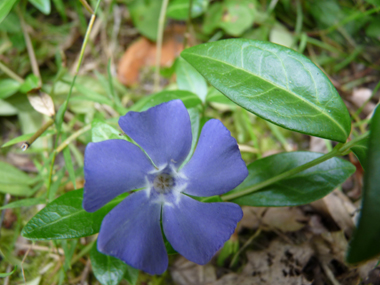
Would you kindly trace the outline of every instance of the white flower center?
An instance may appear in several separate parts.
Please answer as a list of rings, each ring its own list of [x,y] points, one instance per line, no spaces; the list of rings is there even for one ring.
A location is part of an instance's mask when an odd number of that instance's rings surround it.
[[[171,175],[164,173],[160,173],[162,174],[157,175],[154,180],[153,182],[153,186],[156,191],[163,194],[169,193],[173,188],[174,184],[174,179]]]

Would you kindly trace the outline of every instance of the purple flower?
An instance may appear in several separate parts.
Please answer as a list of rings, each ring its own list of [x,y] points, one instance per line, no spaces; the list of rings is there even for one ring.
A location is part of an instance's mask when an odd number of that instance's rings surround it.
[[[103,253],[120,259],[131,266],[152,274],[161,274],[167,269],[168,259],[160,224],[161,219],[164,234],[174,249],[189,260],[202,265],[207,263],[229,238],[242,217],[242,210],[238,205],[231,203],[202,203],[188,196],[204,197],[223,194],[235,188],[249,175],[246,166],[241,157],[236,141],[219,120],[211,119],[203,127],[196,150],[187,164],[180,168],[190,151],[192,140],[190,119],[187,111],[181,100],[175,100],[151,108],[144,112],[129,112],[119,119],[120,128],[144,150],[146,154],[137,146],[124,140],[111,140],[88,144],[85,153],[85,180],[83,206],[86,211],[94,212],[120,194],[139,188],[143,190],[132,193],[111,211],[103,220],[98,238],[98,250]]]

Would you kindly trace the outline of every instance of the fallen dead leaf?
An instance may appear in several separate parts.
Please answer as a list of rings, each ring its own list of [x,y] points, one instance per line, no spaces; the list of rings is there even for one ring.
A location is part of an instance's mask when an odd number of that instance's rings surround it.
[[[272,241],[270,245],[267,249],[260,251],[253,251],[247,252],[248,263],[244,268],[242,273],[247,276],[251,276],[250,280],[253,281],[249,284],[262,284],[291,285],[310,284],[310,282],[306,280],[302,273],[303,269],[313,255],[314,253],[312,248],[307,242],[299,245],[287,244],[277,238],[276,240]]]
[[[27,94],[27,97],[30,103],[34,109],[38,112],[46,115],[51,117],[55,115],[54,103],[53,102],[51,97],[47,94],[39,90]]]
[[[182,285],[186,285],[209,284],[212,282],[216,281],[216,274],[214,266],[210,264],[204,265],[205,266],[198,265],[192,262],[181,256],[174,263],[170,268],[171,276],[175,284]]]
[[[265,213],[262,219],[262,223],[270,228],[279,230],[283,232],[294,232],[299,230],[304,227],[308,223],[308,219],[300,208],[296,207],[279,207],[277,208],[269,208]]]
[[[151,67],[155,65],[156,55],[157,49],[156,44],[143,37],[130,45],[120,60],[118,68],[118,78],[124,85],[131,86],[139,82],[139,74],[143,67]],[[169,67],[173,64],[176,57],[178,57],[183,48],[184,35],[187,27],[180,25],[171,25],[166,30],[164,34],[164,39],[161,53],[160,66],[165,67]]]
[[[311,205],[318,210],[321,214],[326,216],[330,216],[341,229],[350,237],[354,228],[354,222],[356,218],[357,213],[356,208],[346,195],[337,189],[322,199],[312,203]]]

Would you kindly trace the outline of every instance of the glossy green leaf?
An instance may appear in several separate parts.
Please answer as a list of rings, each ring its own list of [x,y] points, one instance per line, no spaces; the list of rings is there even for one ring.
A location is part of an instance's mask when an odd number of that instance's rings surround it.
[[[24,199],[12,202],[4,206],[0,207],[0,210],[12,208],[28,207],[37,205],[46,203],[44,202],[47,200],[43,198],[26,198],[28,199]]]
[[[152,107],[160,104],[166,102],[177,99],[180,99],[184,104],[186,108],[192,108],[197,106],[202,103],[198,96],[192,92],[181,90],[165,90],[163,91],[144,98],[139,101],[134,105],[132,106],[131,110],[136,111],[144,111]]]
[[[190,0],[174,0],[169,3],[169,4],[167,8],[167,14],[166,12],[167,17],[178,20],[184,20],[188,19]],[[191,17],[194,18],[199,16],[204,13],[204,12],[207,8],[208,4],[208,0],[192,0],[192,6]]]
[[[217,103],[227,105],[231,107],[237,107],[235,103],[225,96],[223,94],[213,87],[211,87],[208,92],[207,96],[206,97],[206,102],[213,103]]]
[[[4,278],[11,275],[16,271],[17,267],[16,265],[13,270],[10,272],[4,273],[0,273],[0,277],[3,278]],[[1,10],[1,6],[0,8]]]
[[[378,107],[371,120],[370,135],[368,142],[368,150],[366,166],[365,165],[366,171],[364,177],[364,181],[361,212],[357,228],[350,243],[349,249],[347,257],[347,262],[352,263],[358,263],[372,258],[380,254],[380,224],[378,220],[380,216],[380,151],[380,108]]]
[[[34,135],[34,133],[28,133],[30,134],[25,134],[15,138],[7,142],[0,147],[5,147],[9,146],[22,142],[26,141]],[[40,137],[50,136],[56,133],[56,130],[48,130],[44,132]]]
[[[106,214],[122,200],[125,196],[116,198],[112,201],[97,211],[92,213],[86,212],[82,207],[83,193],[83,189],[71,191],[59,197],[47,205],[30,220],[22,230],[22,236],[29,239],[36,240],[66,239],[83,237],[95,234],[99,232],[100,226],[103,219]]]
[[[92,248],[90,252],[90,258],[93,272],[98,281],[103,285],[115,285],[119,284],[127,270],[128,265],[122,261],[114,257],[110,256],[100,253],[97,249],[97,243],[95,243]]]
[[[4,80],[0,80],[0,99],[4,99],[16,93],[19,89],[21,84],[17,81],[12,79],[2,79]]]
[[[234,202],[240,205],[257,206],[261,206],[265,207],[270,206],[293,206],[306,204],[324,197],[347,179],[351,175],[355,172],[355,168],[350,162],[337,158],[332,158],[324,162],[301,172],[297,174],[266,187],[261,190],[245,196],[232,200]],[[238,192],[271,178],[284,172],[309,162],[323,155],[319,153],[299,151],[300,152],[290,152],[277,154],[257,160],[248,166],[249,174],[242,184],[230,193]]]
[[[364,170],[366,170],[367,160],[368,142],[368,138],[367,138],[360,141],[353,147],[351,149],[358,159],[360,163]]]
[[[206,81],[202,75],[193,67],[189,63],[183,59],[179,58],[176,65],[176,76],[178,88],[181,90],[186,90],[191,92],[195,94],[204,102],[207,94],[207,85]]]
[[[13,6],[17,1],[18,0],[4,0],[0,1],[0,23],[2,22],[11,10]]]
[[[20,88],[20,92],[25,93],[26,93],[32,90],[39,87],[39,81],[38,77],[33,74],[31,74],[27,76],[23,84],[21,84]]]
[[[154,41],[157,39],[158,21],[162,3],[162,0],[135,0],[128,5],[129,10],[134,24],[141,34]]]
[[[111,139],[123,139],[127,140],[126,136],[125,136],[121,130],[118,130],[103,121],[98,119],[94,119],[91,124],[92,126],[91,133],[92,131],[92,141],[94,142],[98,142]]]
[[[30,0],[28,1],[32,4],[39,10],[46,15],[50,14],[51,10],[51,5],[50,0]]]
[[[230,39],[222,41],[208,43],[192,47],[183,51],[181,55],[201,73],[213,86],[237,104],[268,121],[288,129],[302,133],[338,141],[345,142],[350,132],[351,126],[349,113],[343,102],[333,85],[320,69],[304,56],[290,49],[272,43],[243,39]]]

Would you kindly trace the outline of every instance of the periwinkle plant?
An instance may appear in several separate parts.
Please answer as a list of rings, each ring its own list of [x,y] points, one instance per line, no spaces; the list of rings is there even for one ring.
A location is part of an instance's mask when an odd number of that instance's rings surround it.
[[[131,266],[153,274],[162,274],[168,267],[168,258],[165,245],[165,238],[174,249],[188,259],[199,264],[207,263],[233,232],[242,217],[241,205],[266,207],[271,206],[295,206],[309,203],[325,196],[355,172],[355,168],[349,161],[337,158],[353,151],[366,171],[362,217],[348,261],[359,262],[370,258],[379,253],[380,226],[372,222],[380,214],[376,196],[380,197],[377,179],[380,168],[379,160],[380,152],[380,114],[378,109],[371,124],[371,136],[368,131],[352,136],[349,112],[330,81],[317,66],[304,56],[292,50],[272,43],[242,39],[232,39],[192,47],[182,52],[189,75],[193,87],[199,84],[207,88],[205,79],[234,103],[265,120],[290,130],[339,142],[329,153],[324,154],[302,151],[282,153],[258,159],[246,167],[241,157],[236,141],[219,120],[209,118],[199,135],[200,118],[212,100],[189,92],[164,91],[142,100],[137,105],[142,108],[153,107],[142,113],[129,110],[119,118],[119,126],[134,142],[108,136],[99,140],[96,136],[97,131],[112,128],[105,122],[92,125],[93,141],[86,147],[84,164],[85,184],[84,190],[70,191],[51,202],[28,222],[21,233],[24,237],[41,240],[78,238],[99,233],[97,247],[101,253],[119,258]],[[108,257],[96,251],[94,259],[102,271],[111,270],[118,271]],[[196,107],[198,120],[191,123],[184,103]],[[201,202],[202,197],[215,196],[219,202]],[[122,280],[127,264],[119,271],[117,281]],[[193,154],[191,148],[198,136],[197,146]]]

